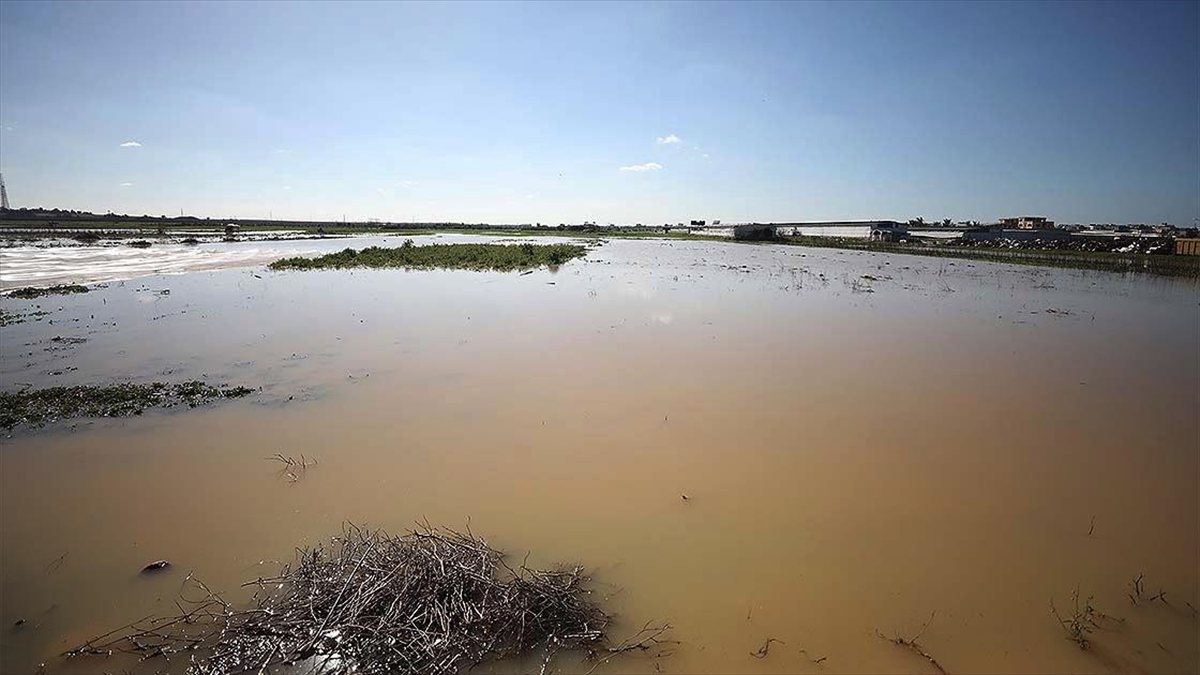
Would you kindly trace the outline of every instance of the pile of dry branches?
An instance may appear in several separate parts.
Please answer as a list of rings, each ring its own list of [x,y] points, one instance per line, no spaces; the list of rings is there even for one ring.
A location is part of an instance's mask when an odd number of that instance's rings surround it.
[[[185,597],[178,616],[143,620],[93,640],[66,653],[68,657],[124,651],[146,659],[161,657],[169,661],[190,652],[189,672],[197,674],[259,672],[281,666],[312,673],[456,673],[487,661],[525,656],[544,650],[543,671],[558,651],[581,651],[597,665],[620,653],[666,646],[662,637],[670,626],[647,626],[630,639],[614,644],[605,632],[611,618],[589,600],[582,568],[547,571],[509,567],[501,553],[473,534],[427,527],[399,536],[349,525],[328,545],[299,550],[296,561],[271,578],[262,578],[245,585],[257,587],[250,608],[238,609],[189,576],[191,598]]]

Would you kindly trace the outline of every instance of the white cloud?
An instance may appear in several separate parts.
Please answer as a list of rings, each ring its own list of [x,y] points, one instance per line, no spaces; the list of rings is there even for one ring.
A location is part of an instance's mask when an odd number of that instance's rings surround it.
[[[405,180],[397,183],[395,187],[407,188],[411,188],[417,185],[418,181]]]
[[[619,167],[619,171],[638,172],[658,171],[664,167],[661,164],[654,162],[645,162],[647,163]]]
[[[120,143],[120,147],[126,148],[135,147],[141,147],[142,144],[139,142],[130,140],[132,141],[127,141]]]
[[[134,184],[131,182],[124,182],[120,184],[123,187],[132,187]]]
[[[664,145],[677,144],[681,143],[681,139],[673,133],[669,135],[664,137],[657,137],[657,144]]]
[[[281,188],[284,190],[291,190],[292,188],[292,186],[288,185],[286,185]]]

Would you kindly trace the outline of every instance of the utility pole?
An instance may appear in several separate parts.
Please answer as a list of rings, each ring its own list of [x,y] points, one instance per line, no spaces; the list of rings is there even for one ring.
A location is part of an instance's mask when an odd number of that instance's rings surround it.
[[[0,207],[4,210],[9,210],[10,206],[6,188],[2,174],[0,174]]]

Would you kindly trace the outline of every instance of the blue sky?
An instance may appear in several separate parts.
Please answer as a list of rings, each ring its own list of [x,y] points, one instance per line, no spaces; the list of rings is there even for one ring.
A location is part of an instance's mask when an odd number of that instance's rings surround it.
[[[1197,3],[837,3],[395,3],[27,3],[0,2],[0,164],[14,205],[140,213],[252,217],[515,222],[660,222],[700,218],[734,221],[914,217],[990,220],[1010,214],[1043,214],[1062,222],[1193,222],[1200,214],[1200,18]]]

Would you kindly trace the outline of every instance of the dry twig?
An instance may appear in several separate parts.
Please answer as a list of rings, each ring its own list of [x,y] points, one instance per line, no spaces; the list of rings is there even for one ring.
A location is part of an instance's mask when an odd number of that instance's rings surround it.
[[[780,640],[769,636],[766,641],[761,645],[757,651],[751,653],[752,656],[759,659],[763,659],[767,656],[772,643],[787,644]]]
[[[305,474],[308,468],[318,463],[315,458],[309,459],[302,454],[298,460],[291,456],[285,456],[277,452],[274,456],[264,458],[268,461],[275,461],[279,462],[283,465],[279,473],[288,479],[289,483],[295,483]]]
[[[428,525],[399,537],[349,524],[329,544],[298,550],[296,561],[275,575],[245,584],[256,588],[250,608],[236,608],[189,574],[181,591],[180,615],[163,618],[147,617],[89,641],[65,653],[69,657],[127,652],[146,660],[189,652],[192,675],[275,671],[281,667],[328,675],[355,673],[458,673],[485,662],[546,650],[543,673],[559,651],[581,651],[598,666],[621,653],[650,650],[669,642],[663,638],[670,625],[648,625],[628,639],[613,645],[606,632],[612,619],[590,600],[583,568],[540,570],[509,567],[501,553],[473,534],[433,528]]]
[[[892,638],[888,638],[876,630],[876,634],[881,638],[899,646],[904,647],[924,658],[934,666],[941,675],[949,675],[944,667],[917,642],[931,623],[936,614],[936,609],[927,621],[922,627],[918,633],[911,638],[905,638],[899,635]]]

